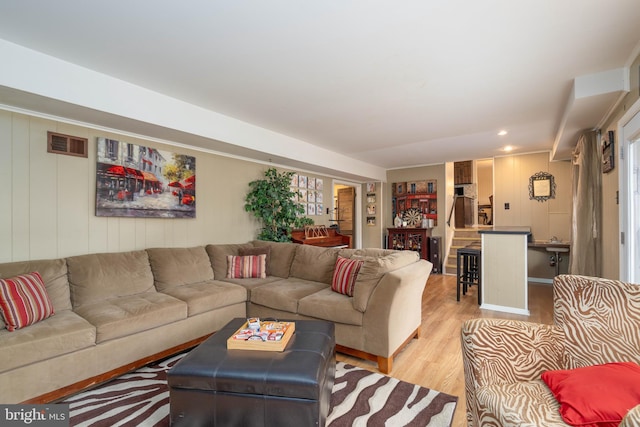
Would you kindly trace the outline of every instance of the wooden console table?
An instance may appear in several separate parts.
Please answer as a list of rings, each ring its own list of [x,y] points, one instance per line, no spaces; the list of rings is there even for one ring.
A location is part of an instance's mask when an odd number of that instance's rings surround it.
[[[412,250],[418,252],[421,259],[429,260],[429,250],[428,245],[431,234],[431,229],[427,228],[388,228],[388,239],[387,246],[389,249],[402,250]]]

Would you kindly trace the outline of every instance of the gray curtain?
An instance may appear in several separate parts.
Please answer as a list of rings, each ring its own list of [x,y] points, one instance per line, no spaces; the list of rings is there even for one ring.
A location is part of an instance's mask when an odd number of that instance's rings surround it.
[[[601,255],[602,191],[602,181],[601,177],[602,159],[601,149],[597,131],[589,131],[582,134],[578,141],[574,152],[573,167],[573,195],[572,234],[569,273],[599,277],[601,273]]]

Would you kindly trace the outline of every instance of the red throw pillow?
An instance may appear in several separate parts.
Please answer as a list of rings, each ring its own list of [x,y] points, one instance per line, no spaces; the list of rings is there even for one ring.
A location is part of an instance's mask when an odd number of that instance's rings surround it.
[[[261,255],[241,256],[233,256],[231,255],[227,256],[228,263],[227,278],[266,278],[266,254]]]
[[[38,272],[31,273],[5,279],[0,279],[0,311],[6,324],[6,328],[11,331],[28,326],[45,319],[54,314],[53,306],[48,295],[42,278]]]
[[[257,255],[265,254],[266,256],[265,264],[266,270],[266,276],[270,275],[270,259],[271,247],[267,246],[261,246],[263,247],[240,248],[238,251],[238,255],[242,256]]]
[[[331,285],[333,291],[349,296],[353,296],[356,280],[360,269],[365,261],[362,260],[350,259],[338,256],[336,262]]]
[[[589,427],[617,427],[628,411],[640,403],[640,366],[632,362],[620,362],[566,370],[545,371],[541,376],[560,404],[560,413],[564,421],[572,426]]]

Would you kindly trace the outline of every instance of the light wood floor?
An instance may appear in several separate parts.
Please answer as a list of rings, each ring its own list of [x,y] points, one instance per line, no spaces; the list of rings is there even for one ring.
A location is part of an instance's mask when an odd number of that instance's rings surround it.
[[[464,393],[464,377],[460,341],[460,327],[465,320],[479,317],[513,319],[549,324],[553,322],[552,286],[548,284],[529,284],[529,303],[530,317],[480,309],[477,303],[477,291],[475,286],[466,295],[462,296],[460,302],[456,302],[456,277],[451,275],[431,275],[425,288],[422,303],[422,314],[421,337],[411,342],[394,360],[391,376],[399,379],[460,397],[459,398],[452,426],[457,427],[466,426],[466,405]],[[378,370],[375,363],[339,354],[337,360],[371,370]]]

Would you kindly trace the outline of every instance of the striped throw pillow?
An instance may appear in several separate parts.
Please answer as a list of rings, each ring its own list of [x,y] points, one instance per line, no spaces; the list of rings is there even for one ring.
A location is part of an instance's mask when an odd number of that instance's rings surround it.
[[[364,262],[363,260],[350,259],[338,256],[336,262],[331,285],[333,291],[349,296],[353,296],[356,280],[359,272]]]
[[[43,320],[54,314],[53,306],[47,292],[42,278],[40,274],[36,272],[5,279],[0,279],[0,310],[6,324],[6,328],[11,331],[22,328]]]
[[[262,254],[260,255],[238,256],[227,255],[227,278],[266,278],[266,254]]]

